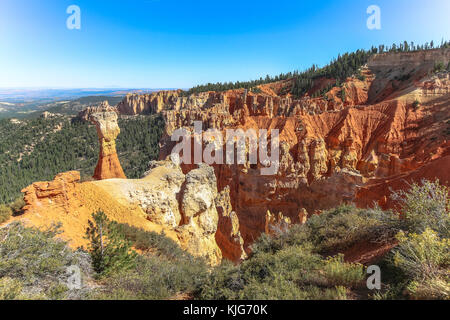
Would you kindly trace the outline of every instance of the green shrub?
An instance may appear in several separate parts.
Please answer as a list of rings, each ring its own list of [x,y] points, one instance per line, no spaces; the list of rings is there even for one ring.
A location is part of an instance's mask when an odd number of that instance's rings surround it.
[[[74,252],[62,241],[54,238],[59,232],[57,226],[42,231],[35,228],[24,227],[20,222],[14,222],[0,230],[0,298],[5,299],[51,299],[56,298],[61,299],[69,297],[80,298],[83,294],[77,291],[69,290],[66,285],[68,277],[67,268],[74,265],[79,266],[84,276],[84,269],[81,263],[81,253]]]
[[[67,294],[68,290],[67,286],[61,283],[54,283],[48,288],[38,291],[40,290],[36,290],[36,286],[32,287],[26,285],[26,283],[18,279],[7,277],[3,277],[5,278],[0,278],[0,300],[60,300],[68,298]]]
[[[361,241],[370,241],[383,242],[391,240],[399,230],[400,224],[398,217],[390,212],[384,212],[378,208],[370,209],[359,209],[352,205],[344,205],[328,210],[319,215],[314,215],[303,225],[292,228],[285,234],[281,236],[280,240],[274,239],[279,242],[291,245],[304,243],[306,240],[312,244],[315,252],[327,254],[340,252]]]
[[[14,279],[7,277],[3,277],[1,278],[0,279],[0,300],[16,300],[23,299],[22,291],[23,289],[23,284],[20,280]]]
[[[235,266],[228,262],[225,262],[221,265],[213,269],[211,276],[207,279],[206,283],[202,285],[198,293],[199,299],[306,299],[307,295],[296,282],[300,279],[302,266],[306,266],[318,257],[310,255],[297,247],[293,247],[276,253],[264,253],[253,255],[250,259],[245,261],[239,266]]]
[[[441,62],[436,62],[434,66],[434,69],[433,70],[435,73],[443,71],[447,68],[445,68],[444,62],[440,61]]]
[[[324,273],[329,283],[335,286],[346,286],[355,287],[361,284],[365,278],[365,269],[363,265],[356,263],[344,263],[344,255],[340,254],[334,257],[330,257],[325,260]]]
[[[110,221],[102,211],[91,214],[93,219],[88,221],[88,226],[86,230],[86,237],[89,241],[89,245],[88,250],[92,259],[92,264],[94,269],[100,277],[105,276],[113,272],[117,272],[121,270],[133,268],[135,264],[136,253],[131,250],[131,243],[127,240],[126,240],[117,223]]]
[[[241,293],[242,297],[238,299],[259,300],[304,300],[310,298],[307,292],[302,290],[292,281],[288,280],[281,276],[275,275],[271,281],[266,281],[260,282],[255,279],[250,279],[248,284],[244,287]]]
[[[412,105],[414,109],[417,109],[420,105],[420,104],[419,100],[416,99],[413,103]]]
[[[448,194],[449,190],[447,186],[440,185],[438,179],[434,182],[423,180],[421,185],[415,183],[411,185],[409,191],[397,191],[392,194],[392,198],[400,203],[400,211],[404,216],[404,223],[403,230],[418,233],[422,233],[428,228],[436,231],[438,235],[446,238],[450,238],[450,202],[448,198]]]
[[[440,239],[437,233],[428,228],[421,234],[412,233],[408,234],[400,232],[397,237],[399,244],[393,251],[393,263],[397,267],[405,274],[409,276],[410,281],[406,287],[407,292],[414,298],[425,299],[446,299],[450,298],[450,273],[448,269],[450,262],[450,239],[446,238]]]
[[[368,209],[360,209],[350,205],[343,205],[326,211],[319,215],[314,215],[303,225],[295,225],[290,228],[286,232],[271,236],[263,234],[258,238],[252,246],[252,253],[269,252],[276,252],[287,246],[300,245],[310,245],[312,251],[323,254],[335,254],[341,252],[355,244],[364,241],[381,243],[385,243],[393,240],[402,227],[402,223],[397,215],[390,212],[384,212],[378,208]]]
[[[277,252],[259,252],[253,255],[239,266],[235,266],[229,263],[225,263],[213,269],[211,275],[196,294],[201,299],[345,299],[347,291],[362,284],[364,276],[364,270],[361,265],[345,263],[341,257],[325,259],[321,256],[311,252],[311,246],[306,244],[302,246],[287,246]]]
[[[214,299],[218,300],[235,299],[240,299],[239,292],[244,289],[245,285],[240,268],[227,260],[224,260],[221,264],[213,269],[210,275],[196,293],[197,298],[202,299],[210,300]]]
[[[448,188],[440,185],[438,181],[432,182],[423,180],[421,184],[412,184],[409,190],[394,192],[391,197],[399,202],[399,209],[403,216],[400,222],[400,230],[396,236],[398,244],[383,260],[380,266],[383,271],[383,281],[385,288],[373,297],[377,299],[402,299],[406,298],[427,299],[441,299],[449,297],[449,275],[448,271],[449,261],[449,248],[448,244],[449,234],[449,211]]]
[[[450,265],[450,239],[440,239],[435,231],[427,228],[423,233],[419,234],[412,233],[408,235],[401,231],[397,237],[399,244],[394,250],[394,264],[401,269],[404,273],[409,275],[414,278],[418,278],[435,277],[447,272],[446,267]]]
[[[345,86],[341,89],[340,94],[340,95],[342,102],[344,102],[345,104],[346,100],[346,95]]]
[[[251,247],[252,251],[251,256],[260,253],[274,253],[282,249],[287,246],[303,245],[309,243],[310,231],[306,226],[298,225],[294,225],[285,232],[281,233],[277,233],[276,235],[271,235],[264,233],[253,243]]]
[[[368,228],[373,222],[370,218],[364,215],[365,211],[360,210],[352,206],[341,206],[334,209],[326,211],[320,215],[314,215],[308,220],[306,226],[309,230],[309,238],[314,244],[319,246],[321,251],[331,251],[339,249],[344,249],[358,240],[362,240],[368,236]]]
[[[356,77],[361,81],[365,81],[366,80],[366,76],[361,74],[360,74]]]
[[[406,291],[412,299],[429,300],[438,300],[448,300],[450,296],[450,282],[448,277],[444,278],[435,278],[425,279],[422,281],[411,281],[406,287]]]
[[[72,264],[75,262],[70,251],[64,242],[52,239],[59,232],[56,226],[44,231],[32,228],[26,228],[22,225],[18,223],[13,223],[15,224],[6,230],[2,230],[2,236],[6,238],[0,244],[0,277],[13,275],[18,278],[25,280],[31,280],[36,277],[45,277],[60,272],[64,266]]]
[[[14,215],[18,215],[22,213],[22,209],[25,205],[26,204],[23,198],[24,197],[18,197],[9,205],[12,210],[12,211]]]
[[[0,206],[0,224],[5,222],[9,220],[12,215],[12,210],[10,207],[3,204],[1,205]]]
[[[22,209],[25,205],[25,202],[22,196],[7,205],[3,204],[0,205],[0,224],[7,221],[11,218],[12,215],[18,215],[22,213]]]
[[[185,261],[171,261],[156,256],[146,255],[137,257],[136,265],[134,269],[125,270],[112,274],[108,277],[103,279],[104,288],[96,294],[91,296],[92,299],[140,299],[144,300],[167,299],[180,292],[195,292],[207,276],[208,272],[205,264],[199,260]]]
[[[48,299],[55,300],[61,300],[66,299],[69,289],[65,284],[61,283],[56,283],[52,285],[45,291],[46,297],[47,295]]]
[[[127,224],[118,224],[118,231],[123,234],[126,239],[131,242],[134,248],[142,251],[164,256],[170,259],[176,259],[185,258],[189,260],[192,259],[192,255],[181,249],[179,245],[163,233],[159,234],[154,232],[150,232]]]

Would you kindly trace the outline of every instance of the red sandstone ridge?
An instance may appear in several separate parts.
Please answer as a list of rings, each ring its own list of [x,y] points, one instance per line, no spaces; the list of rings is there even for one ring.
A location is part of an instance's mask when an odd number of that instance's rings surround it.
[[[115,109],[110,107],[106,100],[98,109],[88,115],[88,119],[96,126],[100,144],[100,149],[99,158],[93,177],[98,180],[114,178],[126,178],[125,174],[120,164],[117,153],[116,148],[115,140],[120,132],[120,129],[117,122],[118,117]]]

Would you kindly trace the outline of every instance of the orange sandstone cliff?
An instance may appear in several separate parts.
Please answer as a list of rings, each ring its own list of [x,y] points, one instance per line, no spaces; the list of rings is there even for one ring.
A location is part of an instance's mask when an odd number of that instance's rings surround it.
[[[390,53],[373,56],[366,66],[361,67],[362,80],[350,77],[339,87],[333,87],[321,97],[313,98],[309,95],[296,98],[287,93],[292,85],[290,80],[259,86],[259,93],[241,89],[222,92],[205,92],[182,97],[179,91],[166,91],[143,95],[129,94],[117,107],[122,114],[161,113],[166,121],[166,130],[161,142],[161,160],[169,155],[175,143],[169,138],[175,129],[183,127],[192,132],[194,120],[203,121],[203,130],[215,128],[223,131],[227,128],[280,129],[280,167],[276,175],[264,176],[260,174],[261,165],[214,165],[219,191],[229,187],[232,208],[238,216],[241,233],[247,247],[262,232],[267,231],[267,211],[282,215],[293,223],[304,221],[304,211],[309,215],[345,202],[353,202],[360,206],[372,206],[375,202],[387,209],[394,205],[389,197],[391,186],[394,190],[406,188],[408,182],[439,178],[441,183],[448,184],[450,168],[450,80],[448,71],[435,73],[433,69],[436,62],[443,62],[446,66],[450,60],[450,49],[438,49],[424,52]],[[312,91],[324,89],[333,79],[321,79],[315,81]],[[196,165],[181,165],[184,172],[191,170]],[[345,90],[345,102],[340,98]]]

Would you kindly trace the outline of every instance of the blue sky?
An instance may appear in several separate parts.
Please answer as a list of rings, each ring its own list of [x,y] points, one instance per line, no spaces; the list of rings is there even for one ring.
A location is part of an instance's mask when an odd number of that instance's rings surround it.
[[[151,88],[186,88],[207,82],[247,80],[309,67],[313,63],[324,65],[341,53],[380,44],[389,44],[405,40],[423,43],[432,40],[450,39],[450,0],[392,0],[324,1],[208,0],[130,0],[126,1],[100,0],[0,0],[0,87],[62,87],[81,88],[104,87]],[[366,28],[367,7],[374,4],[381,8],[381,30],[370,30]],[[74,4],[81,8],[81,30],[66,29],[67,7]]]

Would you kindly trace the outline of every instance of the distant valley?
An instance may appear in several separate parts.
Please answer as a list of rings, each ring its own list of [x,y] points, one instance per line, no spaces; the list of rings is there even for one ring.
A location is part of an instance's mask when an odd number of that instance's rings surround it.
[[[161,89],[132,89],[128,88],[94,89],[48,89],[32,88],[28,89],[24,88],[0,88],[0,118],[36,118],[44,111],[54,112],[71,115],[75,115],[80,111],[90,105],[94,104],[107,100],[109,104],[114,105],[121,101],[126,94],[132,92],[141,94],[154,92]]]

